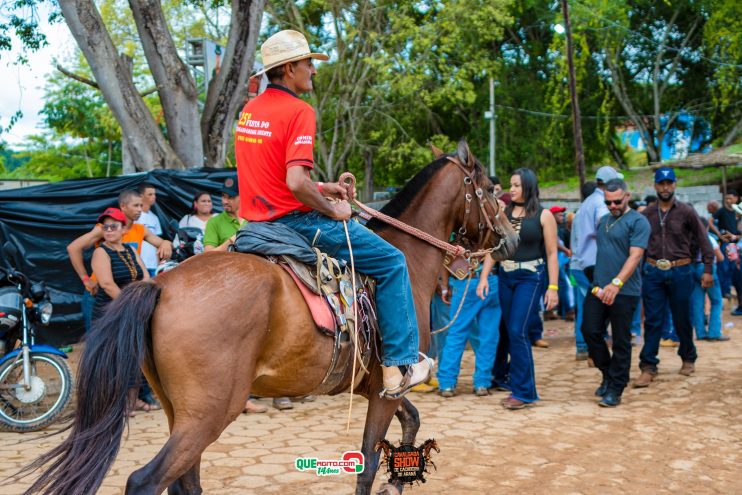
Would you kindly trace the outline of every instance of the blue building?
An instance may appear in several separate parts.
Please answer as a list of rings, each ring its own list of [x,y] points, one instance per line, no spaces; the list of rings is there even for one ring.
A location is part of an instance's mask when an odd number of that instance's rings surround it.
[[[711,136],[711,128],[705,119],[693,116],[683,111],[674,121],[669,131],[664,135],[660,152],[662,161],[685,158],[690,153],[706,153],[712,149],[707,144]],[[620,133],[621,143],[635,151],[645,151],[645,144],[639,132],[630,122]],[[668,120],[668,116],[662,116],[660,120],[662,126],[665,126]]]

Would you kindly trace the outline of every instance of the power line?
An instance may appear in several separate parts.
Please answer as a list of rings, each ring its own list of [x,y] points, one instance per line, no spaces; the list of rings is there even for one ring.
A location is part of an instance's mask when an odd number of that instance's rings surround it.
[[[510,106],[508,105],[497,104],[496,107],[509,110],[540,117],[567,119],[571,118],[571,115],[553,113],[534,110]],[[631,116],[623,115],[611,116],[605,115],[582,115],[580,118],[590,120],[629,120]],[[726,108],[736,106],[742,104],[742,100],[737,101],[726,105],[722,105],[721,108]],[[701,111],[713,109],[715,105],[707,105],[707,106],[694,109],[694,111]],[[639,115],[639,117],[646,118],[654,117],[654,115]],[[684,109],[670,111],[673,112],[678,112]]]

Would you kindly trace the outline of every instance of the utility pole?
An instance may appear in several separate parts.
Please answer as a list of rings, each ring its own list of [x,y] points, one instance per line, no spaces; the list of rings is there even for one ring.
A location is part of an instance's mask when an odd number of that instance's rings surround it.
[[[496,127],[495,129],[497,114],[496,116],[495,97],[495,87],[500,84],[491,77],[490,76],[489,81],[490,103],[489,110],[484,113],[484,118],[489,121],[490,140],[489,145],[489,173],[492,177],[496,175]]]
[[[573,124],[573,133],[575,153],[575,166],[579,178],[580,188],[585,182],[585,169],[581,121],[579,104],[576,87],[576,81],[573,57],[573,46],[570,21],[567,0],[560,0],[564,16],[567,47],[567,56],[569,76],[569,86],[571,101]]]

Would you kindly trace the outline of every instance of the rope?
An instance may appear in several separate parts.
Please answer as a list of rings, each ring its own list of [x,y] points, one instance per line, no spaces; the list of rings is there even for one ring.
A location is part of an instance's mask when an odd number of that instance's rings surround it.
[[[458,317],[463,306],[468,292],[468,288],[472,278],[473,278],[473,274],[470,272],[466,285],[464,289],[464,294],[454,316],[449,323],[445,326],[439,329],[431,331],[431,335],[437,334],[447,330],[451,327]]]
[[[353,252],[346,220],[343,223],[349,252],[351,267],[351,272],[353,295],[354,325],[352,335],[355,339],[354,346],[350,393],[348,415],[346,427],[346,434],[349,434],[352,412],[353,399],[355,386],[356,368],[359,350],[358,329],[357,295],[356,282],[356,277]],[[368,372],[364,367],[364,371]],[[363,367],[362,361],[361,366]]]

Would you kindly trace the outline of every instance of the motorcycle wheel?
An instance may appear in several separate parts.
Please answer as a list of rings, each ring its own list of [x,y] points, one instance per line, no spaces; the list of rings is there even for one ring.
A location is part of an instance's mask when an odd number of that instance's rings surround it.
[[[24,433],[43,429],[54,421],[64,409],[71,397],[72,381],[70,369],[67,363],[62,357],[51,354],[40,353],[31,355],[31,390],[16,386],[23,381],[23,359],[14,360],[4,363],[0,369],[0,430]]]

